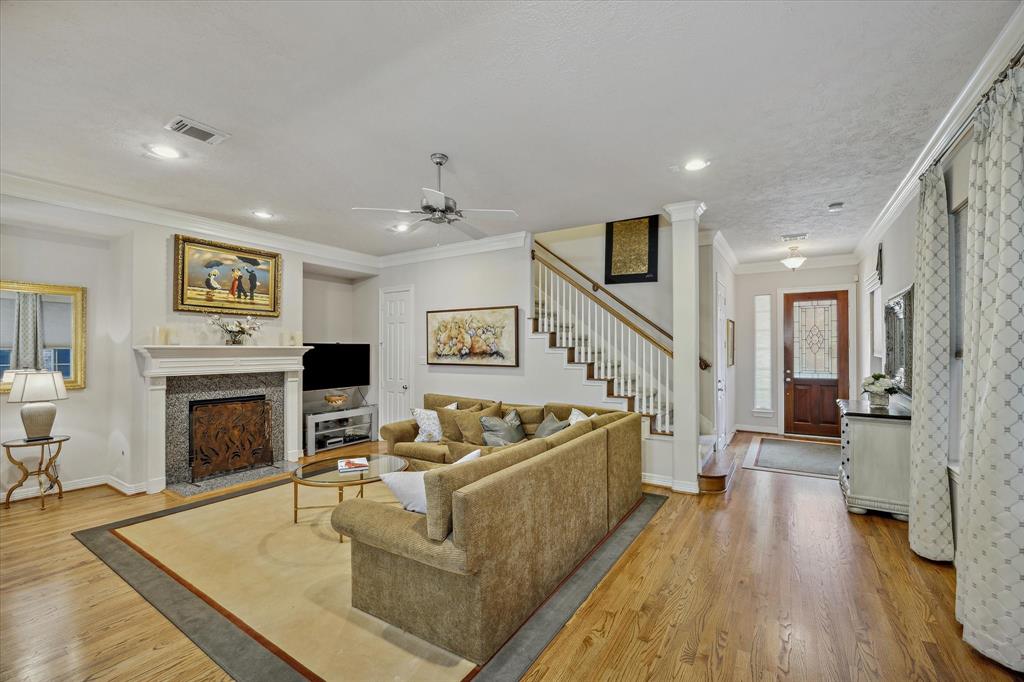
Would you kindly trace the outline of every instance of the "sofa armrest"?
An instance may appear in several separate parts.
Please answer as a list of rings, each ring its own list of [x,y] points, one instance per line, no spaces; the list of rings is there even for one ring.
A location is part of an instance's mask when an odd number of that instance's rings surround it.
[[[395,443],[400,442],[412,442],[418,434],[418,426],[415,419],[404,420],[387,424],[380,427],[380,437],[387,442],[388,452],[392,454]]]
[[[442,542],[432,541],[426,535],[426,516],[404,510],[397,506],[364,499],[351,499],[340,503],[332,513],[332,525],[336,531],[356,541],[445,571],[467,575],[471,573],[467,568],[465,551],[455,547],[450,538]]]

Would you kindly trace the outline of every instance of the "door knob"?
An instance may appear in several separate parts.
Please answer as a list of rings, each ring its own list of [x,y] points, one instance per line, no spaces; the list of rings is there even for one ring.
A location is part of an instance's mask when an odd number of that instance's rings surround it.
[[[402,388],[404,390],[408,390],[408,385],[403,385]]]
[[[792,382],[792,378],[788,378],[788,377],[784,380],[788,383]]]

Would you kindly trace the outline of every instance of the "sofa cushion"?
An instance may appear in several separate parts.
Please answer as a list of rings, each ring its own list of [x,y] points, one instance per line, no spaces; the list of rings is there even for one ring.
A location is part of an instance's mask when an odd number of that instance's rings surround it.
[[[544,420],[536,429],[533,435],[537,438],[544,438],[554,434],[567,428],[569,424],[567,420],[563,421],[558,419],[553,414],[549,414]]]
[[[604,414],[598,414],[590,418],[594,428],[596,429],[605,426],[625,417],[630,413],[618,411]]]
[[[599,414],[605,414],[613,412],[618,412],[619,410],[607,408],[601,408],[585,405],[562,403],[548,403],[544,405],[545,415],[553,414],[558,420],[567,420],[569,416],[574,408],[586,413],[588,415]]]
[[[489,416],[481,417],[480,422],[483,429],[483,437],[485,445],[502,446],[520,442],[526,438],[526,433],[523,428],[519,414],[517,410],[513,409],[506,412],[502,418]]]
[[[481,419],[487,417],[497,417],[501,412],[501,405],[498,403],[474,412],[460,412],[455,415],[455,420],[461,433],[461,441],[477,445],[484,445],[483,434],[483,428],[481,423]]]
[[[587,419],[544,438],[549,448],[553,448],[568,442],[573,439],[586,434],[594,429],[592,421]]]
[[[465,443],[458,441],[452,441],[446,443],[448,454],[445,461],[448,463],[454,463],[466,455],[475,450],[481,450],[481,456],[486,456],[501,448],[493,446],[479,446],[469,443]]]
[[[380,479],[387,487],[405,510],[422,514],[426,513],[427,508],[424,484],[425,471],[403,471],[399,472],[380,473]]]
[[[413,408],[411,411],[417,425],[418,431],[414,439],[415,442],[430,442],[435,443],[441,440],[442,435],[440,422],[436,411],[427,409]]]
[[[475,405],[490,406],[494,401],[485,399],[442,394],[426,393],[423,397],[423,407],[429,409],[446,408],[450,403],[455,403],[457,407],[453,409],[467,409]]]
[[[394,445],[392,454],[396,456],[425,461],[439,463],[444,463],[448,461],[449,453],[449,449],[447,445],[443,443],[433,443],[399,442]]]
[[[521,443],[504,449],[499,452],[463,464],[435,469],[425,473],[424,480],[427,502],[427,538],[440,541],[444,540],[451,532],[452,495],[457,490],[490,474],[518,463],[543,452],[547,449],[547,445],[540,440]]]
[[[461,431],[456,420],[456,416],[461,413],[466,413],[481,409],[478,403],[464,410],[457,410],[440,407],[436,409],[441,426],[442,432],[442,438],[451,441],[462,441],[462,436]]]
[[[592,417],[596,417],[598,413],[594,412],[588,414],[574,407],[571,410],[568,420],[570,426],[574,425],[579,422]]]

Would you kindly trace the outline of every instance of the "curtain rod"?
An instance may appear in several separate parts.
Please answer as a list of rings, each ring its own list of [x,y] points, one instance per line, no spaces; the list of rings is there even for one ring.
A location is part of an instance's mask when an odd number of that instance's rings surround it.
[[[939,165],[950,151],[959,145],[963,137],[972,126],[973,122],[973,114],[967,118],[956,131],[949,142],[943,147],[929,166],[931,168]],[[992,84],[978,100],[975,109],[985,102],[997,85],[1005,80],[1010,70],[1019,65],[1024,57],[1024,45],[1022,45],[1010,60],[1005,68],[997,75]],[[923,179],[924,173],[918,179]]]

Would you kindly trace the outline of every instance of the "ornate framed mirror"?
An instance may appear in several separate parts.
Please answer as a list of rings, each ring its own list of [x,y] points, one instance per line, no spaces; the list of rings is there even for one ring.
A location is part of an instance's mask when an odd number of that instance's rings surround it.
[[[86,387],[86,288],[80,287],[0,280],[0,372],[15,369],[43,369],[62,372],[67,389],[80,389]],[[0,392],[9,392],[10,384],[0,384]]]
[[[905,290],[890,298],[885,307],[885,373],[896,379],[901,392],[909,396],[912,396],[913,336],[913,284]]]

